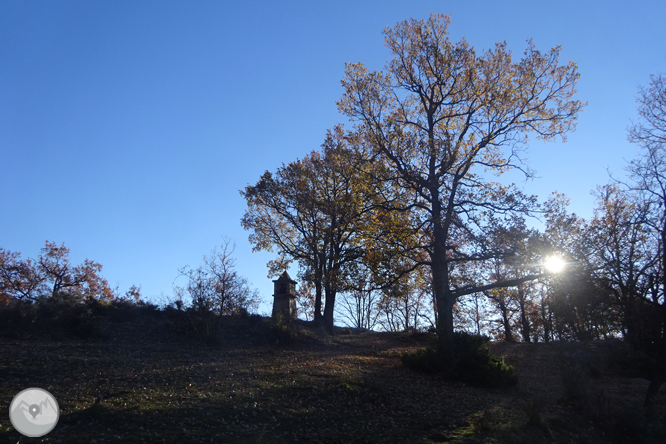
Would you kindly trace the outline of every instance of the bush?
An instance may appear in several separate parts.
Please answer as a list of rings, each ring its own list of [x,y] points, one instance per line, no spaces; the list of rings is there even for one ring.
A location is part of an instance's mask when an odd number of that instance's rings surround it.
[[[256,314],[250,314],[248,317],[248,324],[252,326],[259,324],[263,319],[264,318],[260,315]]]
[[[84,303],[66,299],[58,301],[48,297],[34,302],[19,302],[10,307],[3,308],[0,312],[0,335],[11,338],[34,339],[45,337],[53,339],[62,339],[68,337],[97,340],[107,338],[108,323],[104,317],[105,306],[96,301]]]
[[[12,305],[0,307],[0,336],[8,338],[27,338],[31,333],[31,326],[32,322],[35,317],[36,310],[33,303],[18,301]]]
[[[454,370],[454,377],[469,384],[492,388],[506,387],[515,385],[517,381],[514,367],[505,363],[504,357],[498,357],[493,355],[488,346],[489,338],[484,336],[477,335],[473,335],[466,333],[455,333],[454,339],[456,354],[456,364]]]
[[[220,344],[221,339],[222,321],[221,317],[213,312],[191,308],[184,310],[179,310],[172,307],[166,307],[164,311],[166,316],[166,322],[169,339],[178,342],[203,344],[212,346]]]
[[[473,335],[467,333],[455,332],[454,336],[455,354],[456,358],[453,367],[443,360],[435,347],[431,346],[411,352],[403,353],[400,357],[403,364],[409,368],[430,373],[448,372],[455,379],[474,385],[491,388],[514,386],[517,382],[514,367],[505,363],[504,358],[492,355],[488,345],[489,338],[483,336]]]
[[[444,371],[445,365],[438,354],[435,348],[428,346],[428,347],[417,349],[416,351],[403,353],[399,356],[402,363],[407,367],[413,370],[429,373],[436,373]]]
[[[294,339],[295,333],[292,327],[289,322],[285,320],[282,313],[277,313],[273,319],[270,326],[271,335],[273,340],[277,343],[287,343]]]

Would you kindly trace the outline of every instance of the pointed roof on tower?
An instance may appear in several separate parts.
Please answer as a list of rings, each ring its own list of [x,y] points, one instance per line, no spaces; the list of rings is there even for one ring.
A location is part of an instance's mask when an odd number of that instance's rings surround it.
[[[287,282],[297,284],[295,283],[297,282],[290,278],[290,277],[287,272],[288,271],[284,271],[280,277],[272,282]]]

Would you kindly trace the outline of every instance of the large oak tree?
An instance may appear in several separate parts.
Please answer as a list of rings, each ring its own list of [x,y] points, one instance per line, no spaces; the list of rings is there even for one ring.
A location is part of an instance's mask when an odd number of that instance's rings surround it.
[[[577,116],[584,104],[572,99],[579,76],[574,62],[559,63],[559,46],[543,54],[529,41],[523,57],[515,62],[505,43],[477,53],[464,39],[454,44],[447,37],[450,20],[446,15],[432,15],[425,21],[410,19],[384,31],[386,45],[394,56],[383,71],[370,71],[360,63],[348,64],[342,84],[345,92],[338,104],[340,111],[356,122],[358,131],[365,135],[367,144],[394,169],[402,186],[417,197],[410,207],[419,220],[414,221],[429,241],[421,246],[429,257],[423,263],[431,268],[433,290],[437,307],[437,325],[442,353],[453,360],[453,306],[458,297],[498,287],[515,285],[535,277],[530,275],[517,280],[485,283],[471,283],[455,278],[458,269],[471,262],[487,260],[503,254],[482,243],[483,222],[490,213],[528,212],[532,201],[514,189],[489,180],[489,172],[498,175],[515,168],[529,174],[517,155],[529,132],[541,139],[550,140],[574,130]]]
[[[254,246],[254,251],[277,249],[278,257],[269,263],[269,275],[279,275],[293,260],[299,263],[301,276],[315,287],[314,320],[323,320],[328,328],[333,328],[336,293],[350,288],[349,279],[356,267],[355,262],[381,247],[370,239],[382,234],[392,223],[381,223],[383,213],[376,208],[376,198],[383,189],[365,173],[374,171],[376,176],[380,163],[367,168],[361,164],[370,162],[363,155],[354,135],[345,133],[341,126],[329,132],[320,152],[314,150],[304,158],[283,166],[274,173],[266,172],[255,185],[248,185],[241,193],[249,205],[241,221],[242,226],[251,232],[249,239]]]

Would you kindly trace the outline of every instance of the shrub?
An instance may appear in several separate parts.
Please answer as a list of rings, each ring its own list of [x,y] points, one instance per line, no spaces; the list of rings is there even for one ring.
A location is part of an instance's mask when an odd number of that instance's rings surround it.
[[[469,384],[492,388],[506,387],[515,385],[517,381],[514,367],[506,363],[503,357],[494,356],[488,347],[489,337],[460,332],[455,334],[454,339],[456,354],[456,364],[454,370],[454,377]]]
[[[250,314],[248,317],[248,324],[252,326],[257,324],[261,322],[263,318],[261,315],[255,314]]]
[[[505,363],[504,358],[492,355],[488,345],[489,338],[483,336],[473,335],[467,333],[455,332],[454,337],[455,353],[456,359],[453,367],[443,360],[435,347],[431,346],[411,352],[403,353],[400,357],[403,364],[409,368],[430,373],[448,372],[453,378],[469,384],[491,388],[508,387],[516,384],[517,380],[514,367]]]
[[[190,308],[182,312],[177,312],[177,318],[184,321],[184,325],[182,325],[179,331],[185,338],[207,345],[218,345],[220,342],[221,320],[220,316],[210,311],[200,309]]]
[[[427,347],[418,349],[412,352],[407,352],[403,353],[399,356],[402,363],[407,367],[413,370],[429,373],[436,373],[444,371],[445,366],[435,348],[429,346]]]
[[[270,328],[272,339],[277,343],[287,343],[291,341],[294,337],[294,332],[292,327],[289,322],[285,320],[282,313],[276,313],[276,314],[271,323]]]
[[[33,303],[28,302],[18,301],[11,306],[6,306],[0,307],[0,335],[9,338],[16,338],[27,337],[31,332],[31,326],[32,322],[35,317],[36,310]]]
[[[106,306],[95,301],[89,302],[78,302],[70,299],[58,300],[51,298],[45,298],[32,302],[19,301],[11,307],[6,307],[0,310],[0,335],[7,337],[22,338],[36,338],[47,337],[53,339],[61,339],[69,337],[98,340],[107,338],[108,323],[104,317]]]
[[[56,302],[49,299],[43,306],[39,307],[35,323],[51,324],[52,329],[59,330],[68,336],[91,340],[107,339],[107,323],[104,317],[106,306],[101,304],[95,300],[89,301],[82,303],[69,300],[61,302]]]

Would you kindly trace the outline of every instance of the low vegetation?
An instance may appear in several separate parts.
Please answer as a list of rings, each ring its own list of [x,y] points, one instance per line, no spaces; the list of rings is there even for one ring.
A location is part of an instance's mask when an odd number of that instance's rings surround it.
[[[433,336],[423,333],[377,333],[337,329],[330,335],[322,326],[299,321],[283,325],[257,315],[217,316],[215,341],[199,335],[187,325],[192,310],[161,309],[145,304],[93,302],[68,306],[63,301],[56,306],[45,303],[0,309],[0,398],[7,408],[14,395],[26,387],[42,387],[57,398],[62,413],[57,427],[41,442],[96,443],[118,442],[345,443],[393,442],[398,443],[496,443],[575,442],[596,443],[619,442],[659,443],[665,440],[666,398],[662,392],[650,412],[642,409],[646,381],[636,376],[640,369],[634,364],[632,352],[620,341],[605,341],[567,345],[491,343],[480,337],[460,335],[459,347],[467,343],[469,355],[503,369],[518,380],[518,385],[503,384],[504,388],[484,388],[486,379],[453,380],[442,374],[411,370],[408,356],[425,357]],[[6,415],[0,418],[0,441],[14,443],[31,441],[14,430]],[[582,386],[568,383],[577,379],[585,382],[585,396],[571,397]],[[565,378],[565,368],[580,374]],[[581,364],[567,366],[567,358]]]
[[[454,379],[481,387],[496,388],[513,386],[517,383],[517,379],[514,367],[506,363],[503,357],[494,356],[488,346],[489,338],[478,335],[473,335],[463,332],[459,332],[454,335],[456,354],[456,361],[453,368],[442,359],[433,345],[400,355],[400,359],[405,366],[417,370],[432,373],[449,373]]]

